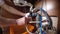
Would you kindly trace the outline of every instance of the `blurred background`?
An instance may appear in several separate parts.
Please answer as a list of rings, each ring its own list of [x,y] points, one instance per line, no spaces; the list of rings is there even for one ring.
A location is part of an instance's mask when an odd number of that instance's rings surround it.
[[[56,32],[54,34],[60,34],[60,27],[59,26],[60,26],[60,16],[59,13],[60,13],[60,4],[58,0],[44,0],[43,8],[44,10],[47,11],[48,15],[51,17],[52,20],[52,23],[54,28],[55,27],[56,28]],[[24,33],[27,30],[25,29],[25,25],[19,26],[17,24],[16,26],[3,27],[3,26],[0,26],[2,30],[3,34],[21,34]],[[14,19],[20,18],[22,16],[14,15],[14,14],[12,14],[6,11],[5,9],[2,8],[0,8],[0,15],[7,18],[14,18]],[[24,11],[28,11],[29,9],[27,9],[28,7],[21,8],[21,7],[16,7],[16,6],[14,6],[13,2],[12,2],[12,0],[11,0],[11,2],[9,2],[7,0],[5,0],[5,2],[8,5],[13,7],[16,8],[16,9],[24,12]],[[42,1],[38,2],[37,4],[34,4],[35,7],[41,6],[41,3]],[[51,32],[49,34],[51,34]],[[32,1],[31,1],[32,2]],[[26,9],[26,10],[25,10]]]

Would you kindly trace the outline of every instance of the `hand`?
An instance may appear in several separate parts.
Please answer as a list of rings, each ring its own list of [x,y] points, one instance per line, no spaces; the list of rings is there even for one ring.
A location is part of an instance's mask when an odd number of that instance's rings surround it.
[[[25,17],[23,17],[16,20],[16,21],[18,25],[22,25],[25,24]]]
[[[27,18],[25,17],[21,17],[23,18],[20,18],[16,20],[18,26],[19,25],[23,25],[27,23],[25,22],[29,22],[31,19],[31,17]]]

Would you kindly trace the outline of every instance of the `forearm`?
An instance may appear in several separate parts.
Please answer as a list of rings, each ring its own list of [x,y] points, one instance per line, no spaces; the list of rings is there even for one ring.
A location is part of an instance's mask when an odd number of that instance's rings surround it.
[[[7,5],[8,4],[2,4],[4,5],[0,6],[9,12],[13,14],[21,16],[25,16],[25,14],[20,11],[19,11],[12,7]]]
[[[0,25],[5,26],[3,25],[8,26],[16,25],[16,19],[11,19],[5,18],[0,16]]]
[[[11,26],[20,25],[20,26],[25,24],[25,17],[24,17],[17,19],[11,19],[5,18],[1,16],[0,17],[0,27],[2,24],[2,26],[6,25],[4,26]]]

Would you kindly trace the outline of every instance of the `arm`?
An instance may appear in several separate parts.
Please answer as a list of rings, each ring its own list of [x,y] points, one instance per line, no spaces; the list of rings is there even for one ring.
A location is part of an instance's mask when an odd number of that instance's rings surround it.
[[[5,4],[3,0],[0,0],[0,7],[4,9],[13,14],[21,16],[25,16],[25,14],[20,11],[19,11],[12,7],[7,5],[8,4]]]
[[[4,26],[4,25],[7,26],[16,25],[17,24],[16,19],[11,19],[5,18],[0,16],[0,27],[1,25]]]
[[[1,16],[0,17],[0,26],[12,26],[17,25],[21,25],[25,24],[24,20],[25,21],[24,19],[26,18],[15,19],[11,19],[5,18]],[[21,22],[21,20],[22,20],[22,21]]]
[[[7,5],[8,4],[2,4],[4,5],[0,6],[9,12],[13,14],[21,16],[25,16],[25,14],[20,11],[19,11],[12,7]]]

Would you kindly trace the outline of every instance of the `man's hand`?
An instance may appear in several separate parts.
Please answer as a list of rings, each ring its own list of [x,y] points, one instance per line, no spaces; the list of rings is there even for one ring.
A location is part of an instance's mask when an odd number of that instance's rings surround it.
[[[21,18],[16,20],[17,24],[17,25],[21,25],[25,24],[25,17],[23,17]]]
[[[19,25],[23,25],[27,23],[25,22],[29,22],[31,19],[31,17],[27,18],[26,17],[22,17],[22,18],[16,20],[18,26]]]

